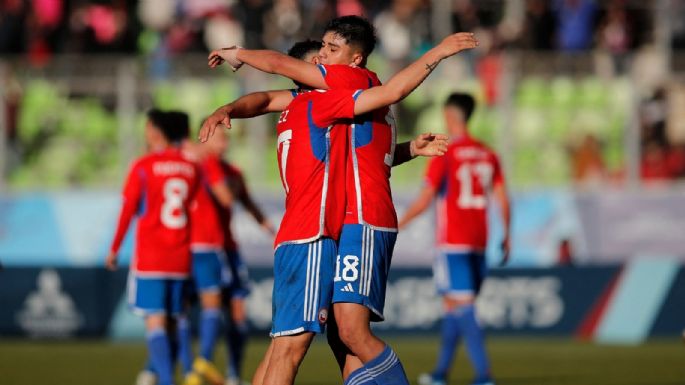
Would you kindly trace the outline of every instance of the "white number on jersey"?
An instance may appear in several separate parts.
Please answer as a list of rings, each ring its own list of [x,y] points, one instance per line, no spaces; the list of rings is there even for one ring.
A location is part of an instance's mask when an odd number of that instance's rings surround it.
[[[357,268],[359,264],[359,258],[354,255],[347,255],[343,258],[343,262],[344,266],[342,270],[342,276],[341,278],[340,265],[340,255],[338,255],[336,261],[336,272],[334,280],[335,282],[342,280],[350,282],[357,280],[359,273]]]
[[[278,135],[277,142],[277,149],[281,147],[281,143],[282,145],[280,158],[281,162],[281,175],[286,193],[290,192],[286,177],[286,168],[289,150],[290,144],[291,139],[292,141],[292,130],[286,130]]]
[[[286,122],[287,118],[287,117],[289,110],[284,110],[280,115],[278,121],[278,123],[282,123]]]
[[[170,178],[164,183],[163,190],[164,201],[161,208],[160,218],[163,225],[168,228],[173,229],[179,229],[184,227],[187,223],[187,217],[184,206],[184,201],[186,200],[188,193],[188,186],[185,180],[180,178]]]
[[[479,183],[483,190],[489,189],[492,181],[493,168],[491,164],[484,162],[479,162],[475,163],[465,163],[460,166],[457,171],[456,176],[460,185],[458,201],[458,206],[463,209],[485,209],[488,200],[484,194],[478,194],[474,193],[474,188],[473,184],[474,178]]]

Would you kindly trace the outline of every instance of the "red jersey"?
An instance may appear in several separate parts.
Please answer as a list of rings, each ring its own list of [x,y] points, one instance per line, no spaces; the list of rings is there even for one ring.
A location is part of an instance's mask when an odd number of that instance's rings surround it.
[[[240,170],[219,157],[216,157],[212,163],[212,167],[207,169],[209,179],[211,184],[220,183],[227,183],[234,195],[234,202],[239,200],[240,195],[246,189],[243,176]],[[238,246],[231,229],[232,211],[231,209],[222,208],[220,211],[220,218],[223,231],[224,241],[224,250],[237,250]]]
[[[280,116],[277,126],[277,151],[279,167],[282,183],[286,193],[285,212],[275,242],[276,247],[285,243],[304,243],[313,241],[323,236],[339,239],[345,213],[345,191],[343,187],[345,182],[346,135],[345,129],[335,129],[332,125],[337,119],[351,119],[354,115],[354,90],[314,90],[298,94]]]
[[[132,269],[138,276],[148,276],[174,278],[182,278],[188,276],[190,269],[190,238],[189,213],[190,205],[194,198],[199,182],[199,173],[195,164],[184,158],[180,150],[174,147],[166,150],[144,156],[134,163],[126,180],[123,191],[123,204],[116,233],[111,248],[111,252],[118,252],[132,218],[137,214],[138,218],[135,251]]]
[[[385,107],[355,118],[352,124],[348,124],[349,152],[347,162],[346,191],[347,202],[345,224],[362,224],[386,231],[397,231],[397,219],[389,181],[396,142],[396,133],[394,119],[389,108]],[[343,65],[319,65],[329,89],[365,89],[382,84],[376,74],[368,69]]]
[[[485,145],[467,136],[452,141],[444,156],[431,159],[427,167],[426,182],[438,192],[436,212],[437,224],[437,247],[450,249],[484,251],[487,243],[487,213],[488,195],[494,186],[505,181],[497,155]]]
[[[201,162],[200,167],[202,172],[201,185],[197,193],[191,209],[191,217],[192,221],[191,234],[191,249],[194,251],[201,251],[222,249],[224,245],[224,232],[223,223],[221,219],[223,208],[214,198],[211,191],[211,186],[218,181],[223,181],[223,176],[221,173],[221,166],[219,157],[209,156]]]

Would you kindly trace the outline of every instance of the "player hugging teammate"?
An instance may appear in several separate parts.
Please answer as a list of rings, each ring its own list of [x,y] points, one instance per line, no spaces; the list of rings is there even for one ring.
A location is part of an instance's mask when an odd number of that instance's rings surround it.
[[[279,168],[286,195],[285,213],[275,244],[272,342],[253,380],[253,384],[292,384],[299,366],[315,334],[323,332],[326,322],[329,326],[329,343],[338,361],[345,384],[409,384],[403,369],[394,351],[371,332],[370,321],[382,321],[386,282],[397,232],[397,220],[389,184],[390,168],[417,155],[438,156],[444,153],[446,137],[423,134],[410,142],[397,145],[394,124],[388,106],[402,99],[422,82],[442,59],[478,45],[472,33],[462,33],[449,36],[414,63],[398,73],[385,85],[381,85],[375,73],[365,68],[366,62],[376,43],[374,28],[365,20],[354,15],[332,20],[327,27],[317,55],[289,57],[273,51],[254,51],[235,47],[212,52],[208,63],[212,68],[226,62],[236,70],[244,63],[263,71],[289,77],[301,87],[297,90],[268,91],[248,95],[217,109],[204,123],[200,138],[206,141],[220,124],[230,127],[230,118],[247,118],[269,112],[281,112],[277,127]]]

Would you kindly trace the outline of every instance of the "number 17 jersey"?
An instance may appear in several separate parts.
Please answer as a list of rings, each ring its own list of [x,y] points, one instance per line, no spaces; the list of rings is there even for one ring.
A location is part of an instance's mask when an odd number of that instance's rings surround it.
[[[436,208],[437,232],[437,247],[457,251],[484,251],[487,243],[487,214],[488,196],[493,186],[505,182],[497,155],[485,145],[466,135],[451,142],[445,155],[431,159],[428,165],[426,175],[426,183],[435,189],[438,196]]]

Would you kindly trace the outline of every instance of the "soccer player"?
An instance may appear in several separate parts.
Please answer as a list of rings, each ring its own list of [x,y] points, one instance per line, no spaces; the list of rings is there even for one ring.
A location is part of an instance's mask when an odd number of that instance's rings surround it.
[[[498,202],[504,225],[503,255],[502,264],[506,263],[509,256],[510,206],[503,175],[497,155],[489,148],[469,135],[467,123],[475,107],[474,99],[470,95],[457,93],[449,96],[444,105],[444,118],[452,141],[446,155],[431,160],[426,171],[426,182],[418,197],[409,207],[399,223],[401,229],[424,211],[436,197],[437,238],[438,256],[433,269],[438,292],[442,296],[444,310],[441,337],[441,344],[437,364],[432,374],[424,374],[419,379],[420,385],[437,385],[446,384],[449,370],[460,338],[464,339],[476,374],[473,384],[492,384],[489,361],[485,349],[483,333],[476,319],[474,302],[486,273],[486,263],[484,253],[487,242],[487,208],[490,202],[490,192]]]
[[[344,280],[339,292],[350,293],[358,292],[361,296],[355,296],[357,302],[353,303],[351,309],[357,313],[345,318],[341,321],[336,310],[336,322],[345,324],[346,335],[342,338],[353,336],[348,341],[342,340],[347,344],[359,335],[354,329],[359,328],[368,332],[362,336],[369,337],[365,340],[355,340],[357,347],[363,349],[373,342],[378,342],[375,347],[376,352],[367,355],[364,359],[373,366],[363,368],[357,372],[357,376],[369,377],[369,373],[374,373],[374,378],[383,383],[390,383],[399,378],[403,378],[405,384],[407,381],[404,372],[394,353],[381,341],[371,334],[369,327],[370,309],[373,305],[369,303],[362,303],[368,295],[368,289],[373,267],[372,256],[364,253],[370,251],[370,242],[366,242],[366,234],[362,235],[361,229],[356,232],[351,230],[351,247],[356,247],[356,254],[362,256],[364,265],[362,275],[356,267],[361,263],[357,256],[356,264],[348,258],[342,261],[343,267],[338,260],[337,282]],[[385,132],[381,129],[375,130],[372,123],[361,120],[359,124],[358,136],[352,141],[352,145],[361,141],[364,145],[368,144],[371,136],[376,137],[375,145],[370,145],[366,148],[372,150],[358,158],[355,152],[353,161],[355,169],[359,159],[368,162],[380,162],[380,178],[384,180],[388,188],[381,187],[388,197],[389,204],[385,205],[380,199],[376,200],[378,207],[369,211],[373,217],[379,210],[388,209],[396,228],[396,219],[389,192],[389,184],[387,180],[389,176],[389,167],[395,163],[393,159],[395,138],[392,126],[385,124]],[[395,96],[397,101],[407,94],[397,95],[392,95],[391,90],[396,88],[398,83],[408,87],[407,74],[416,74],[417,68],[422,68],[419,72],[427,71],[422,75],[427,76],[444,57],[450,56],[463,49],[473,48],[476,44],[472,34],[457,34],[447,38],[440,44],[411,66],[395,76],[391,81],[396,83],[389,87],[382,86],[370,93],[371,96],[383,92],[391,92],[380,99],[385,99]],[[207,120],[202,134],[210,134],[218,123],[230,124],[229,117],[248,117],[253,115],[246,114],[234,105],[228,105],[224,110],[220,110]],[[384,249],[379,254],[384,265],[378,268],[382,274],[377,274],[379,285],[385,286],[385,275],[389,266],[390,256],[388,250],[391,251],[394,244],[394,231],[392,235],[384,236],[383,233],[376,243]],[[358,72],[363,81],[360,87],[368,87],[371,80],[367,75],[369,71]],[[271,101],[263,102],[263,111],[278,110]],[[369,178],[374,179],[378,178],[377,170],[368,168],[364,171],[370,171]],[[328,92],[320,92],[313,95],[329,98],[336,93]],[[384,293],[377,289],[374,293],[379,300],[384,302]],[[281,120],[292,114],[291,109],[287,107],[281,116]],[[271,353],[271,362],[278,361],[274,349]],[[319,71],[319,67],[314,67],[320,77],[329,71]],[[349,299],[341,299],[339,303],[344,304],[353,302]],[[411,78],[419,81],[410,87],[415,88],[423,79]],[[368,280],[362,285],[359,281],[360,276]],[[410,151],[415,149],[415,141],[411,142]],[[356,209],[351,213],[348,206],[348,215],[359,213]],[[345,231],[343,227],[340,247]],[[390,105],[381,103],[378,108]],[[355,183],[350,181],[348,175],[348,186]],[[315,104],[311,111],[318,111]],[[341,66],[345,72],[349,67]],[[350,197],[348,188],[345,196]],[[440,53],[450,52],[445,56]],[[375,108],[364,112],[375,111]],[[373,197],[367,201],[374,201]],[[340,255],[347,255],[340,251]],[[296,362],[295,369],[300,362]],[[352,221],[357,220],[355,215]],[[366,95],[363,91],[360,95]],[[343,374],[349,374],[348,370]],[[354,282],[356,287],[352,288]],[[383,314],[373,313],[381,316]],[[294,103],[299,98],[295,98]],[[387,117],[384,113],[383,118]],[[260,111],[257,107],[255,110]]]
[[[138,216],[135,253],[131,266],[128,288],[130,305],[134,311],[143,315],[145,320],[149,356],[160,385],[173,384],[172,352],[170,338],[173,322],[169,319],[182,313],[182,290],[184,282],[189,276],[191,267],[189,209],[199,183],[199,172],[196,166],[184,157],[179,147],[181,139],[168,114],[154,109],[149,112],[145,128],[145,137],[149,153],[136,161],[131,168],[123,189],[123,203],[116,232],[111,246],[111,250],[105,261],[107,269],[115,269],[117,265],[117,254],[133,217]]]
[[[223,235],[223,243],[221,247],[224,254],[223,279],[223,306],[228,310],[225,340],[230,357],[227,365],[226,380],[226,385],[235,385],[239,384],[244,351],[247,340],[248,329],[245,299],[249,292],[247,267],[239,254],[238,245],[233,236],[231,229],[232,207],[235,202],[239,202],[261,227],[271,235],[275,234],[273,226],[254,201],[248,189],[241,171],[226,161],[222,157],[229,145],[229,140],[224,132],[214,136],[204,145],[206,154],[202,164],[202,168],[213,199],[219,214],[220,225]]]

